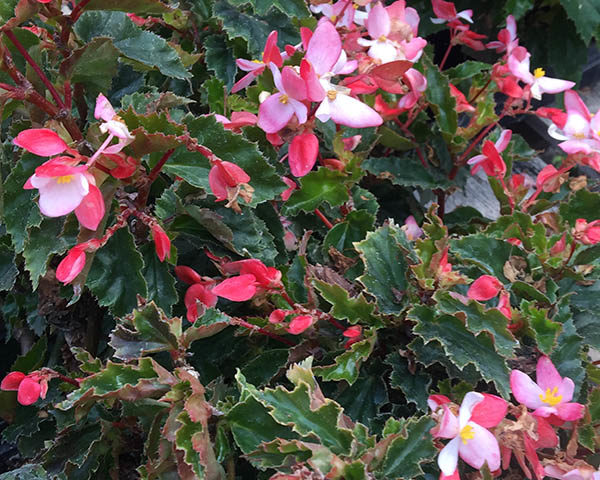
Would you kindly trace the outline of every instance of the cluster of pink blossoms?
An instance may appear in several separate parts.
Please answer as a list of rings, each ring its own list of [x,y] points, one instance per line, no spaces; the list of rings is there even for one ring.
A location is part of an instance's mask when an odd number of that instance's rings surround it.
[[[457,413],[456,406],[444,395],[433,395],[429,397],[428,403],[438,424],[431,431],[432,437],[451,440],[442,449],[438,457],[438,465],[441,471],[440,480],[459,480],[458,465],[459,456],[465,463],[478,470],[486,463],[491,472],[499,472],[501,467],[506,470],[513,452],[528,479],[532,475],[524,462],[526,457],[532,467],[538,480],[547,475],[557,478],[573,479],[584,478],[577,468],[562,470],[549,463],[545,468],[540,462],[536,452],[538,448],[555,447],[558,443],[558,438],[551,425],[560,426],[566,422],[575,421],[583,417],[585,407],[581,404],[572,402],[574,385],[571,379],[561,377],[548,357],[541,356],[537,365],[537,382],[519,370],[512,370],[510,378],[511,388],[514,396],[519,403],[532,410],[531,416],[535,419],[537,428],[536,438],[531,437],[530,432],[523,431],[523,443],[525,447],[525,456],[522,451],[513,451],[510,446],[498,441],[502,438],[503,427],[502,423],[507,413],[509,404],[503,399],[494,395],[471,392],[466,394]],[[598,480],[595,472],[593,479]]]

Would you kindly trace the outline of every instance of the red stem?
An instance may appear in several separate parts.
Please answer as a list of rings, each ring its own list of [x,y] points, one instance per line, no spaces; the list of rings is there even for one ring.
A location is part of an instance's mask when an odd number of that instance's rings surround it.
[[[170,149],[165,153],[149,174],[149,182],[152,183],[158,176],[161,170],[170,157],[174,151],[174,149]]]
[[[58,373],[57,374],[58,377],[61,381],[69,383],[77,387],[81,386],[80,385],[78,381],[74,379]]]
[[[283,290],[279,292],[279,293],[291,307],[295,309],[296,307],[296,305],[292,298],[291,298],[285,290]]]
[[[83,10],[88,3],[92,0],[82,0],[81,2],[76,5],[71,13],[70,18],[71,22],[75,23],[83,12]]]
[[[321,221],[326,225],[328,229],[332,229],[333,228],[333,224],[329,221],[319,209],[315,209],[314,212]]]
[[[440,71],[442,71],[447,60],[450,52],[454,45],[452,43],[454,36],[452,29],[450,32],[450,42],[446,51],[439,66]]]
[[[491,75],[490,77],[484,86],[474,95],[472,99],[468,100],[468,103],[471,104],[485,91],[490,84],[491,82]]]
[[[14,45],[24,58],[29,63],[40,79],[48,89],[55,101],[57,105],[60,109],[67,109],[59,94],[45,74],[23,46],[17,39],[12,31],[6,30],[4,33]]]
[[[504,111],[496,121],[489,125],[483,130],[482,130],[456,162],[456,166],[462,166],[465,159],[478,144],[482,140],[498,123],[504,115]]]
[[[0,81],[0,89],[3,89],[9,91],[16,91],[19,89],[16,87],[8,84],[2,83]]]
[[[235,324],[242,326],[246,328],[260,333],[280,342],[292,347],[297,345],[293,342],[276,334],[275,334],[255,325],[249,323],[244,320],[237,318],[232,319]]]

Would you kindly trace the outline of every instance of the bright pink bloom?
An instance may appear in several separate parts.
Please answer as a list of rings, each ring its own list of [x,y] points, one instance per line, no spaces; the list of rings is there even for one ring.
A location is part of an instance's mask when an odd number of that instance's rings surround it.
[[[517,27],[515,19],[513,15],[509,15],[506,20],[506,28],[501,30],[498,34],[498,41],[489,42],[486,46],[491,49],[495,49],[497,53],[505,52],[508,57],[518,45],[517,31]]]
[[[187,309],[186,316],[187,320],[193,324],[202,312],[198,312],[198,301],[201,305],[211,308],[217,304],[218,298],[210,289],[214,282],[203,281],[200,283],[196,283],[187,289],[184,299],[184,303]]]
[[[482,34],[471,31],[469,25],[457,24],[453,26],[456,33],[453,39],[453,44],[460,44],[465,45],[474,50],[481,51],[485,49],[485,46],[482,41],[487,36]]]
[[[414,106],[427,88],[427,81],[423,74],[415,69],[411,68],[406,71],[403,77],[403,81],[410,87],[410,91],[398,101],[398,108],[408,110]]]
[[[510,294],[504,290],[500,295],[500,297],[497,308],[507,319],[512,320],[512,312],[510,302]]]
[[[286,316],[292,313],[291,311],[279,309],[275,309],[269,316],[268,321],[275,324],[280,323],[284,321]]]
[[[563,233],[562,237],[554,244],[550,250],[550,254],[554,256],[557,255],[565,250],[566,246],[566,233]]]
[[[209,184],[212,192],[215,196],[217,201],[229,200],[229,192],[230,189],[236,189],[240,184],[249,183],[250,178],[244,170],[240,167],[231,162],[215,160],[209,174]]]
[[[153,223],[151,226],[151,232],[155,246],[156,253],[160,261],[163,262],[165,258],[170,258],[171,251],[171,243],[169,238],[163,229],[157,224]]]
[[[464,94],[459,90],[454,85],[450,83],[449,86],[451,95],[455,98],[456,102],[456,111],[459,113],[467,111],[470,112],[475,112],[476,109],[468,102]]]
[[[21,404],[26,406],[31,405],[37,401],[40,397],[45,398],[48,388],[47,379],[35,372],[25,375],[24,373],[15,371],[16,372],[10,372],[2,381],[0,385],[0,389],[7,391],[17,391],[17,401]]]
[[[572,234],[575,239],[585,245],[591,245],[596,244],[600,242],[600,220],[596,220],[588,223],[585,219],[577,219],[575,226],[572,231]]]
[[[222,115],[214,114],[216,120],[223,125],[224,128],[230,130],[238,132],[242,127],[247,126],[254,125],[258,122],[258,117],[250,112],[241,111],[237,111],[231,113],[231,121]]]
[[[296,183],[291,179],[285,176],[280,178],[282,179],[282,180],[289,188],[285,190],[285,191],[281,193],[281,197],[283,201],[287,201],[294,191],[298,188]]]
[[[471,174],[475,174],[482,167],[487,175],[499,178],[503,178],[506,172],[506,165],[500,154],[505,150],[509,143],[512,135],[512,130],[503,130],[500,135],[497,141],[493,144],[490,140],[486,140],[482,149],[482,154],[476,156],[469,159],[467,163],[472,166],[471,170]]]
[[[235,93],[251,84],[264,70],[269,63],[274,63],[277,67],[281,68],[283,62],[280,51],[277,46],[277,42],[278,32],[274,30],[269,35],[266,42],[262,57],[262,61],[255,60],[251,61],[243,59],[237,59],[236,63],[239,68],[244,71],[249,72],[237,82],[234,85],[231,92]]]
[[[454,3],[441,0],[432,0],[432,4],[433,10],[437,18],[431,19],[432,23],[440,24],[443,23],[464,20],[470,23],[473,23],[472,17],[473,13],[472,9],[462,11],[457,13]]]
[[[482,275],[472,283],[467,293],[468,298],[479,301],[486,301],[498,295],[503,286],[501,282],[496,277],[488,275]]]
[[[53,131],[45,128],[39,129],[30,129],[21,131],[13,141],[14,144],[38,156],[50,156],[57,155],[64,152],[68,147],[66,143]]]
[[[103,94],[99,94],[97,98],[94,114],[95,118],[104,122],[99,126],[102,133],[109,133],[109,135],[100,148],[92,158],[93,159],[101,153],[118,153],[135,139],[130,133],[126,125],[116,113],[109,101]],[[114,137],[119,139],[117,144],[108,146]]]
[[[588,468],[582,467],[566,471],[562,468],[552,465],[548,465],[544,467],[544,474],[550,477],[555,478],[562,480],[600,480],[600,472],[594,471]]]
[[[56,278],[63,283],[67,284],[74,280],[84,268],[86,260],[85,250],[87,247],[87,243],[80,244],[70,249],[68,253],[59,264],[56,270]]]
[[[264,101],[260,104],[257,125],[267,133],[275,133],[285,127],[295,114],[299,124],[305,123],[307,119],[307,107],[302,101],[307,99],[307,89],[305,81],[289,66],[284,67],[281,73],[272,62],[270,68],[272,72],[275,85],[279,92],[271,95]]]
[[[494,426],[501,421],[506,412],[507,406],[506,402],[498,397],[469,391],[465,396],[460,407],[458,419],[445,404],[440,405],[443,410],[438,427],[434,429],[433,433],[435,437],[452,439],[442,450],[438,457],[438,465],[444,475],[451,476],[455,474],[459,456],[468,464],[476,469],[480,469],[486,461],[491,472],[500,468],[500,451],[496,438],[487,428]],[[480,413],[476,412],[475,407],[482,403],[484,404]]]
[[[564,128],[568,119],[567,113],[558,108],[546,107],[540,107],[534,112],[538,117],[550,119],[560,130]]]
[[[562,378],[548,357],[543,355],[538,361],[536,371],[537,383],[533,382],[529,376],[518,370],[512,370],[510,380],[512,392],[517,401],[534,410],[533,414],[542,417],[548,417],[553,415],[564,421],[573,421],[582,418],[585,408],[582,404],[571,402],[574,390],[574,383],[569,377]]]
[[[311,326],[314,322],[313,316],[307,315],[301,315],[293,318],[290,323],[288,328],[288,332],[292,334],[297,335],[303,332]]]
[[[192,268],[185,266],[176,266],[175,269],[175,273],[179,280],[185,283],[192,285],[196,283],[202,283],[203,281],[202,277],[194,270]]]
[[[243,274],[238,276],[229,278],[216,285],[212,290],[213,294],[227,299],[233,301],[239,302],[248,300],[254,296],[257,290],[257,284],[256,277],[251,274]]]
[[[289,147],[289,154],[288,159],[291,172],[295,177],[302,177],[311,171],[317,159],[319,148],[319,143],[317,138],[312,132],[305,132],[294,137]]]
[[[351,6],[347,8],[348,0],[338,0],[337,2],[331,3],[325,3],[318,5],[310,5],[310,10],[314,13],[321,13],[331,21],[336,23],[339,27],[345,27],[350,28],[353,24],[356,10]],[[342,17],[339,17],[341,13]]]
[[[348,338],[355,338],[360,336],[361,334],[361,327],[357,325],[348,328],[343,332],[343,336],[347,337]]]
[[[238,273],[242,276],[251,275],[255,277],[256,285],[264,289],[281,288],[281,271],[273,267],[267,267],[264,263],[257,259],[246,259],[238,261],[226,263],[222,265],[223,271],[227,273]]]
[[[525,83],[529,85],[532,97],[538,100],[540,100],[543,93],[557,93],[565,91],[573,87],[576,83],[569,81],[547,77],[546,78],[544,69],[536,68],[533,74],[530,73],[530,53],[523,47],[515,47],[508,59],[507,64],[512,74]]]
[[[423,231],[418,225],[413,215],[408,216],[406,219],[404,224],[401,228],[404,232],[408,240],[412,241],[418,239],[423,235]]]
[[[517,246],[522,246],[522,241],[519,239],[515,237],[510,237],[512,238],[507,238],[506,241],[511,244]]]

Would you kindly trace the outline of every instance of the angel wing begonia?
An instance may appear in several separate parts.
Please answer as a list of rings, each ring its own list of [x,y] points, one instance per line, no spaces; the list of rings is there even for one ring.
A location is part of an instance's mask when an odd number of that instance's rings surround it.
[[[231,92],[235,93],[250,85],[265,69],[270,63],[274,63],[277,67],[281,67],[283,63],[282,57],[277,45],[278,32],[274,30],[268,35],[262,57],[262,60],[254,60],[236,59],[237,66],[242,70],[247,72],[249,72],[233,85]]]

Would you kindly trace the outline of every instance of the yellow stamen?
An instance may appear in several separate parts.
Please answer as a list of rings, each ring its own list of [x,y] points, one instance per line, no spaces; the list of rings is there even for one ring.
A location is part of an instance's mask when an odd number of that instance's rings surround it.
[[[585,138],[585,134],[580,132],[576,133],[572,135],[577,139],[581,139],[580,140]]]
[[[545,76],[546,72],[541,68],[536,68],[534,71],[534,77],[536,78],[540,78],[544,76]]]
[[[327,92],[327,96],[330,101],[334,101],[335,100],[337,95],[337,91],[335,90],[330,90]]]
[[[288,95],[287,94],[283,94],[279,99],[280,103],[285,104],[287,104],[289,99]]]
[[[473,430],[472,426],[466,424],[460,432],[459,434],[462,441],[466,446],[467,442],[467,441],[473,439],[475,435],[475,433]]]
[[[337,15],[332,15],[331,17],[331,21],[335,24],[337,20],[338,16],[337,18]]]
[[[386,42],[387,39],[385,35],[381,35],[378,39],[378,42]]]
[[[359,7],[359,5],[357,4],[353,4],[353,7],[356,11]]]
[[[539,397],[541,401],[547,404],[552,407],[562,402],[562,395],[557,395],[558,387],[554,387],[553,389],[547,388],[544,395],[540,394]]]
[[[57,178],[57,183],[60,184],[70,183],[72,180],[74,176],[75,175],[65,175]]]
[[[255,59],[254,59],[250,61],[254,62],[253,63],[261,64],[265,63],[263,61]]]

